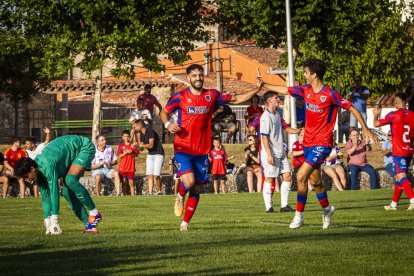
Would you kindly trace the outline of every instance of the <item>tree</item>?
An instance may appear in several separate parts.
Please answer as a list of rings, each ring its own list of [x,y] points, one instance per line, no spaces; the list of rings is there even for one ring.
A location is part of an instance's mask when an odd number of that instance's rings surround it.
[[[201,6],[201,1],[180,0],[172,1],[127,0],[119,1],[104,0],[100,1],[68,0],[54,1],[14,0],[7,3],[4,10],[12,20],[13,26],[24,25],[24,35],[29,45],[34,48],[42,46],[44,55],[34,61],[40,69],[41,76],[49,78],[58,77],[66,74],[69,69],[77,67],[89,74],[97,71],[94,107],[94,120],[92,137],[98,134],[99,128],[98,124],[101,99],[102,69],[106,60],[111,60],[115,66],[110,72],[115,76],[133,77],[134,69],[133,62],[138,59],[143,66],[154,71],[159,71],[163,69],[159,62],[159,56],[163,55],[179,64],[188,58],[187,53],[194,48],[192,41],[206,41],[206,33],[202,27],[203,20],[198,11]],[[84,57],[80,62],[75,63],[75,58],[78,54]]]
[[[410,72],[408,64],[412,63],[414,56],[413,38],[408,30],[413,27],[412,19],[405,22],[401,21],[402,6],[387,0],[358,0],[344,1],[336,0],[330,1],[319,0],[315,1],[291,1],[293,46],[298,55],[296,62],[300,64],[306,58],[312,56],[320,58],[326,61],[328,66],[328,71],[325,77],[326,82],[335,87],[335,81],[338,77],[345,87],[350,85],[355,74],[366,76],[364,83],[373,88],[374,92],[383,93],[400,88]],[[284,1],[254,0],[216,0],[220,7],[219,13],[216,20],[226,25],[229,33],[236,34],[241,38],[254,38],[260,47],[283,47],[286,40],[285,7]],[[282,57],[279,64],[288,65]],[[299,80],[304,80],[302,74],[296,74]]]

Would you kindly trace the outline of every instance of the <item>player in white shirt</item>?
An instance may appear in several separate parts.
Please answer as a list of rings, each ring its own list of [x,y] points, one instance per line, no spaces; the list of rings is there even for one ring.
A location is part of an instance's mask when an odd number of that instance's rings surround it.
[[[27,137],[25,140],[25,146],[26,152],[28,156],[29,157],[34,160],[36,156],[41,154],[45,146],[50,142],[51,138],[51,129],[47,127],[43,127],[43,131],[45,134],[45,139],[43,143],[37,144],[35,143],[37,142],[35,137]],[[34,196],[38,198],[39,190],[37,183],[31,183],[33,184],[33,188]]]
[[[112,167],[117,164],[117,158],[111,146],[106,145],[106,138],[102,135],[98,135],[96,138],[96,149],[94,158],[91,165],[92,171],[92,175],[95,179],[96,189],[96,195],[99,196],[101,195],[102,181],[105,177],[110,179],[114,179],[116,195],[121,195],[120,188],[120,177],[118,171]]]
[[[291,186],[292,177],[289,162],[284,147],[282,129],[291,134],[296,134],[300,133],[301,129],[294,129],[289,127],[277,111],[280,101],[278,94],[272,91],[268,91],[263,96],[265,103],[265,110],[260,119],[260,133],[262,149],[260,155],[261,163],[265,179],[263,186],[263,197],[267,213],[275,212],[272,205],[272,192],[271,190],[272,182],[282,173],[281,196],[281,212],[295,212],[288,204],[288,199]]]

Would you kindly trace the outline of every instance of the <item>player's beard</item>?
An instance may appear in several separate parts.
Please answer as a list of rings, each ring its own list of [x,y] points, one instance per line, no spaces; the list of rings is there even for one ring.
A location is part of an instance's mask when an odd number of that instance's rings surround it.
[[[203,80],[198,80],[194,81],[190,81],[192,88],[193,88],[198,91],[202,90],[203,86]]]

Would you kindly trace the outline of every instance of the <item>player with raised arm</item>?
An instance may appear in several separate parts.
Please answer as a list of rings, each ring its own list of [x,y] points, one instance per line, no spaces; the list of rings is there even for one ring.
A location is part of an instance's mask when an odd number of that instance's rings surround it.
[[[307,84],[305,85],[289,87],[264,84],[265,88],[285,95],[288,94],[304,99],[306,107],[306,119],[303,142],[305,162],[300,168],[297,175],[298,187],[296,214],[289,228],[298,228],[304,224],[303,214],[307,199],[308,185],[308,179],[315,189],[316,195],[319,202],[323,209],[323,229],[330,227],[332,216],[335,210],[334,206],[329,204],[327,192],[321,181],[320,167],[329,155],[333,144],[333,139],[332,132],[335,126],[338,108],[343,108],[350,111],[355,117],[361,125],[363,134],[377,143],[379,139],[371,132],[357,109],[347,100],[343,99],[340,94],[327,86],[323,83],[323,79],[326,69],[325,63],[318,59],[312,58],[305,60],[304,67],[304,74]]]
[[[389,124],[391,128],[392,142],[392,154],[395,166],[395,183],[392,201],[390,205],[384,206],[385,210],[389,211],[393,211],[397,210],[397,205],[403,191],[405,192],[410,202],[410,204],[407,211],[414,211],[414,193],[410,182],[407,177],[407,170],[413,156],[414,151],[413,147],[414,139],[414,112],[406,108],[406,99],[407,95],[404,93],[397,93],[394,97],[394,106],[397,110],[387,114],[384,119],[379,119],[381,109],[378,104],[373,111],[374,119],[374,126],[377,127],[383,126]]]
[[[95,147],[91,140],[85,137],[73,135],[66,135],[55,139],[44,148],[42,153],[33,160],[29,157],[25,157],[17,161],[15,167],[15,174],[29,182],[37,182],[39,186],[42,197],[42,205],[44,217],[44,224],[46,228],[46,234],[59,235],[62,231],[58,221],[60,197],[58,179],[63,177],[65,181],[62,194],[75,214],[85,225],[84,233],[98,234],[97,224],[102,218],[88,192],[83,185],[79,183],[79,179],[83,174],[85,169],[90,170],[92,161],[95,154]]]
[[[201,185],[208,182],[208,154],[211,150],[212,126],[212,116],[214,109],[221,105],[229,103],[237,104],[247,101],[261,89],[262,85],[261,80],[258,84],[258,87],[240,95],[233,96],[229,94],[224,94],[214,89],[203,89],[204,80],[203,67],[197,64],[192,64],[186,69],[187,79],[190,83],[190,87],[175,93],[160,114],[161,119],[168,131],[175,134],[174,143],[174,149],[178,172],[177,176],[181,177],[181,181],[174,208],[174,212],[177,217],[183,216],[184,208],[184,198],[189,191],[189,196],[187,200],[183,222],[181,224],[180,231],[188,231],[188,224],[192,217],[198,205]],[[177,123],[169,122],[168,115],[178,110],[178,118]]]

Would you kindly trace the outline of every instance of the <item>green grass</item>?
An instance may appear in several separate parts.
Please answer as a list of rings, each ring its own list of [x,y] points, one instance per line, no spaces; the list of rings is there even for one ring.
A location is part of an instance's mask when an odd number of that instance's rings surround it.
[[[337,209],[334,218],[334,227],[322,230],[321,211],[313,192],[309,197],[305,213],[305,224],[302,228],[294,230],[287,229],[293,214],[265,214],[261,194],[250,194],[202,195],[200,203],[188,233],[181,233],[178,229],[181,220],[172,215],[174,196],[102,197],[93,199],[103,215],[103,221],[100,225],[101,234],[94,236],[82,235],[82,225],[71,213],[66,203],[62,199],[60,221],[64,233],[59,236],[45,236],[42,221],[40,199],[12,199],[0,200],[0,274],[20,275],[24,274],[61,275],[104,274],[214,274],[332,275],[412,275],[414,213],[406,212],[407,201],[404,196],[397,212],[385,212],[382,206],[389,203],[392,191],[388,190],[363,191],[329,192],[330,199]],[[280,204],[278,193],[275,197],[275,204]],[[291,203],[296,194],[292,192]]]

